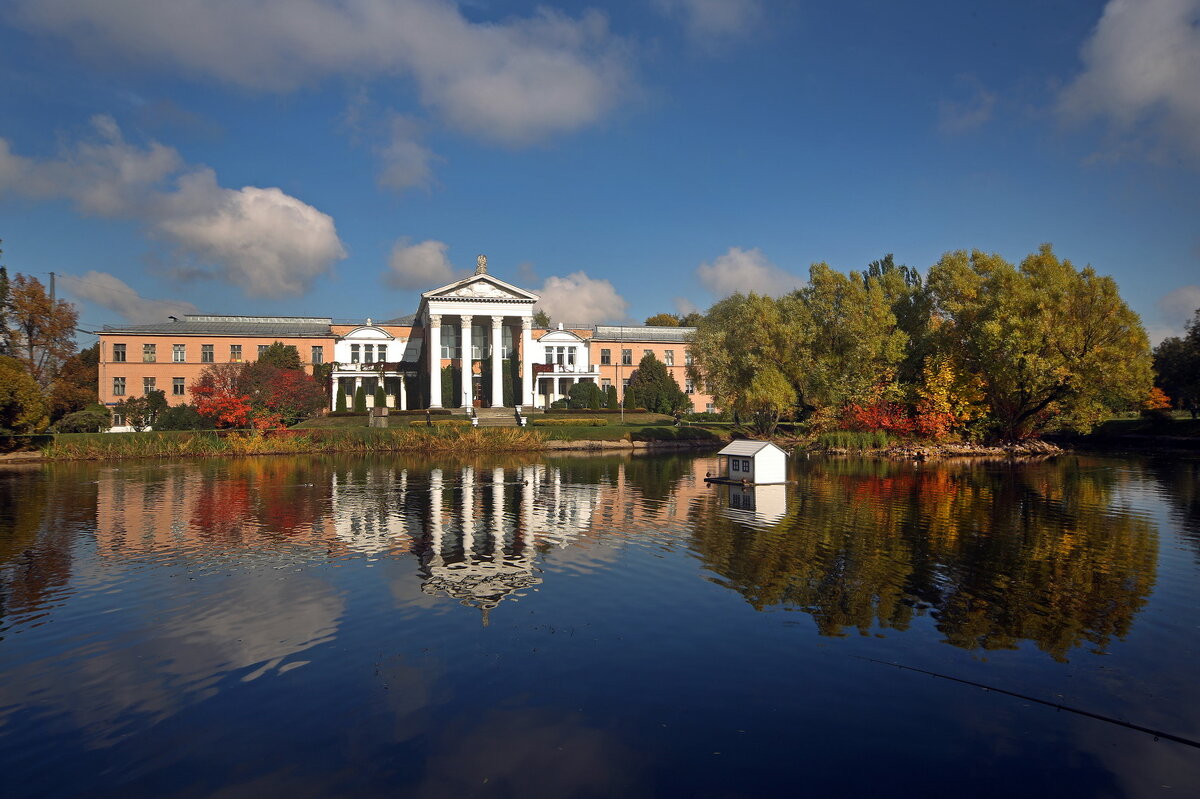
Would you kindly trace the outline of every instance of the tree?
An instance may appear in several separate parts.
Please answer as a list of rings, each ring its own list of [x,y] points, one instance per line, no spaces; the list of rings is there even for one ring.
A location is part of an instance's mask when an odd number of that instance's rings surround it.
[[[373,398],[374,407],[378,408],[386,406],[386,393],[382,384],[376,386]]]
[[[665,313],[659,313],[649,317],[645,321],[645,325],[650,326],[679,327],[681,323],[681,318],[677,315],[663,312]]]
[[[355,413],[367,413],[365,387],[360,384],[356,389],[354,396],[354,403],[353,408]]]
[[[634,407],[640,407],[652,412],[673,415],[681,414],[690,407],[690,400],[670,374],[664,364],[657,359],[652,352],[647,352],[631,375],[626,394],[626,408],[631,401]]]
[[[619,403],[618,396],[618,392],[616,386],[610,384],[605,391],[605,397],[604,406],[611,409],[616,409]]]
[[[532,323],[534,327],[547,329],[551,328],[552,322],[550,317],[543,309],[539,309],[534,312]]]
[[[10,283],[7,268],[0,264],[0,356],[10,355],[8,337],[8,308],[10,292]],[[0,249],[0,255],[4,252]]]
[[[230,429],[241,429],[249,427],[253,411],[249,396],[242,391],[240,381],[242,364],[230,363],[215,365],[205,368],[198,380],[189,388],[198,413],[207,419],[217,428]]]
[[[73,353],[77,313],[71,304],[62,300],[51,302],[41,281],[19,273],[10,283],[8,305],[8,346],[11,353],[25,362],[29,373],[43,390],[50,386],[57,365]]]
[[[693,311],[680,317],[680,326],[687,327],[694,327],[698,325],[701,319],[703,319],[703,314],[697,311]]]
[[[81,410],[99,401],[98,386],[99,342],[67,358],[60,364],[50,392],[50,400],[51,418],[56,419]]]
[[[1165,338],[1153,351],[1153,365],[1156,375],[1155,384],[1182,408],[1189,410],[1194,419],[1200,412],[1200,309],[1198,309],[1186,327],[1185,336]]]
[[[346,393],[342,390],[341,386],[336,386],[335,390],[337,393],[336,399],[335,412],[342,413],[347,412],[347,406]]]
[[[129,397],[117,403],[114,407],[114,412],[124,417],[126,424],[133,428],[136,432],[140,432],[149,427],[153,427],[159,415],[168,409],[168,404],[163,391],[156,390],[148,392],[142,396]]]
[[[11,434],[24,434],[37,433],[44,429],[49,420],[47,406],[40,389],[21,360],[5,356],[0,356],[0,432]]]
[[[600,388],[593,382],[581,382],[571,386],[568,393],[569,407],[573,409],[579,409],[595,407],[599,408],[599,400]]]
[[[213,426],[211,422],[199,413],[195,406],[187,404],[182,404],[171,407],[159,414],[154,425],[156,430],[198,430],[211,429]]]
[[[303,368],[298,349],[293,345],[285,345],[278,341],[276,341],[264,349],[258,356],[257,363],[273,366],[280,369],[290,369],[299,370]]]
[[[962,251],[948,253],[930,270],[928,282],[935,311],[941,321],[935,334],[939,348],[954,358],[957,366],[978,377],[998,434],[1005,439],[1022,438],[1054,424],[1085,431],[1111,411],[1136,405],[1147,396],[1152,382],[1148,341],[1138,316],[1126,306],[1113,279],[1099,276],[1089,266],[1079,271],[1068,261],[1060,261],[1047,243],[1015,268],[997,255]]]

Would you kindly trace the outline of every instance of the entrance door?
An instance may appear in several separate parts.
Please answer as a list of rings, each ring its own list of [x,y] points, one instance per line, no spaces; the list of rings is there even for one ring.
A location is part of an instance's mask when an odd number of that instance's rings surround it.
[[[482,384],[482,377],[477,375],[472,377],[472,405],[477,408],[483,407]]]

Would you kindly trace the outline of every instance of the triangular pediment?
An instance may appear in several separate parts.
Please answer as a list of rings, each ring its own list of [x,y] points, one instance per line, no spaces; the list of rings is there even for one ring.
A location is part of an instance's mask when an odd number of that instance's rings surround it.
[[[427,300],[480,300],[537,302],[539,296],[491,276],[476,274],[451,284],[423,293],[422,297]]]

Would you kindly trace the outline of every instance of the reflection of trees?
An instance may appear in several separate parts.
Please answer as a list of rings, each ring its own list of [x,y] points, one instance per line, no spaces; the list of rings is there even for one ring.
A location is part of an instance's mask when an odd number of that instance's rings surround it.
[[[757,608],[778,605],[801,608],[813,616],[822,635],[840,635],[849,627],[865,633],[874,627],[905,629],[915,614],[929,611],[949,643],[969,649],[1011,648],[1027,638],[1058,659],[1085,642],[1103,648],[1112,637],[1124,637],[1152,589],[1156,571],[1157,531],[1148,520],[1112,506],[1114,471],[1082,468],[1075,460],[1063,459],[1018,467],[916,469],[896,464],[837,461],[816,464],[800,474],[787,517],[774,527],[749,534],[721,517],[710,504],[696,518],[695,545],[709,567]]]
[[[1156,458],[1148,461],[1146,465],[1161,485],[1164,493],[1174,505],[1180,517],[1180,530],[1182,537],[1196,549],[1196,556],[1200,559],[1200,460],[1177,457],[1173,458]]]

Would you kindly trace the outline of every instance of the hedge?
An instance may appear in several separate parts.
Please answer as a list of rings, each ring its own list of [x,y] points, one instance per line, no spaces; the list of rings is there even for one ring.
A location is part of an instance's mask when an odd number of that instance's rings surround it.
[[[583,408],[579,409],[561,408],[549,408],[545,410],[545,415],[570,415],[574,416],[593,415],[599,415],[629,413],[647,413],[648,411],[644,408],[628,408],[624,409],[616,408],[609,408],[593,409]]]
[[[538,427],[559,426],[599,427],[608,425],[608,419],[587,419],[571,418],[569,419],[532,419],[531,424]]]

